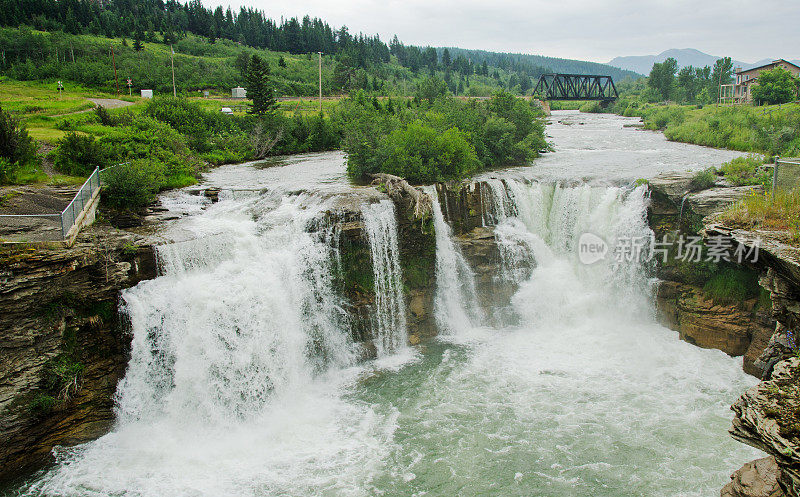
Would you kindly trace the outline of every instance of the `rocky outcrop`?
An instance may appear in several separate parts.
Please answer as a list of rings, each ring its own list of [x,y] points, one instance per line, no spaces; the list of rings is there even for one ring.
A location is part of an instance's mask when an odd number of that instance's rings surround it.
[[[700,347],[721,350],[732,356],[744,356],[744,371],[760,378],[761,372],[755,364],[774,332],[775,326],[768,309],[757,308],[757,299],[752,299],[747,301],[728,304],[717,303],[699,287],[675,281],[664,281],[659,284],[656,294],[656,303],[663,324],[672,329],[678,331],[681,339]]]
[[[782,497],[786,495],[780,487],[778,481],[781,471],[774,457],[770,456],[747,463],[731,475],[731,482],[722,489],[720,497]]]
[[[790,496],[800,495],[800,358],[795,357],[779,363],[775,368],[771,380],[759,384],[747,391],[732,407],[735,415],[730,432],[735,439],[764,451],[773,456],[779,469],[777,481],[785,493]]]
[[[155,276],[156,268],[153,252],[141,238],[106,227],[94,227],[83,232],[71,248],[3,246],[0,258],[0,356],[0,433],[0,480],[23,469],[38,466],[48,459],[53,446],[80,443],[97,437],[109,428],[113,420],[113,394],[127,362],[129,339],[120,325],[116,310],[119,290]]]
[[[664,325],[678,332],[682,339],[701,347],[719,349],[733,356],[744,356],[744,371],[760,378],[763,371],[755,364],[775,330],[775,322],[770,309],[758,305],[758,274],[767,270],[767,266],[741,265],[731,262],[721,261],[710,263],[704,259],[698,262],[679,261],[674,249],[667,262],[659,264],[657,274],[661,280],[656,293],[656,301],[660,319]],[[681,238],[718,236],[718,232],[709,229],[709,216],[719,212],[757,187],[729,187],[719,186],[698,192],[690,191],[693,173],[672,173],[659,176],[650,181],[651,201],[648,214],[650,225],[659,240],[676,240]],[[704,285],[717,274],[724,271],[734,272],[751,282],[752,288],[745,289],[754,298],[721,303],[704,289]],[[730,242],[735,245],[742,242],[735,239]]]
[[[763,191],[763,187],[756,185],[735,187],[728,184],[723,180],[718,181],[713,187],[699,191],[692,191],[692,182],[695,172],[672,172],[659,175],[648,181],[657,210],[662,209],[672,213],[690,212],[700,216],[704,217],[720,212],[733,203],[751,193]]]

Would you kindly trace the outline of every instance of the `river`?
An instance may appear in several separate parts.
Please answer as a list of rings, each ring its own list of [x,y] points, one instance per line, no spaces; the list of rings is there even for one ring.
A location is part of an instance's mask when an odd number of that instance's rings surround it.
[[[756,380],[742,373],[741,360],[677,340],[677,334],[655,323],[648,267],[639,263],[580,265],[575,254],[577,235],[588,230],[605,237],[647,234],[645,189],[624,186],[632,180],[670,170],[701,169],[731,159],[735,153],[666,142],[661,134],[622,127],[636,120],[612,116],[559,112],[547,127],[556,149],[528,167],[484,175],[506,180],[492,188],[504,278],[517,278],[520,287],[510,304],[518,320],[494,326],[476,308],[471,275],[439,209],[435,210],[437,277],[436,316],[443,334],[418,348],[406,345],[397,256],[397,227],[392,203],[374,201],[374,189],[349,185],[344,176],[344,156],[339,153],[300,155],[264,165],[225,166],[208,173],[207,184],[224,189],[216,205],[180,192],[165,196],[164,205],[187,214],[163,235],[179,241],[158,248],[163,275],[122,293],[134,336],[129,369],[117,392],[117,424],[110,434],[78,447],[57,449],[57,462],[18,490],[25,495],[113,496],[535,496],[706,496],[718,493],[732,471],[758,454],[727,436],[731,415],[728,406]],[[338,254],[328,226],[314,222],[344,197],[364,204],[363,215],[375,269],[379,344],[375,361],[359,362],[347,332],[348,320],[331,280]],[[520,259],[534,262],[532,275],[514,271]]]

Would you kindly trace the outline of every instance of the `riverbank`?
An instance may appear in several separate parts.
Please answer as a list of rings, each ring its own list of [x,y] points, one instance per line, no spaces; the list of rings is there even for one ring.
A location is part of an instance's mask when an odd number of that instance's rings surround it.
[[[663,131],[668,140],[711,147],[763,154],[770,156],[778,155],[792,157],[800,155],[800,103],[791,103],[756,107],[751,105],[689,105],[644,103],[636,99],[623,97],[606,110],[597,106],[587,110],[591,112],[607,112],[630,117],[634,116],[642,118],[646,130]]]

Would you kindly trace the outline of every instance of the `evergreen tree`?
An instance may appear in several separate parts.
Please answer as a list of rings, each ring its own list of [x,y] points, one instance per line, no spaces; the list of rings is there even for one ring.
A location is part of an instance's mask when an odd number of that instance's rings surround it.
[[[247,78],[248,66],[250,60],[250,56],[245,50],[239,53],[234,61],[234,67],[238,70],[240,75],[243,80]]]
[[[137,52],[142,51],[144,47],[142,42],[143,36],[141,29],[138,25],[137,27],[134,36],[133,49]]]
[[[66,16],[64,22],[65,27],[65,31],[71,34],[79,34],[81,30],[75,13],[72,7],[70,6],[67,11]]]
[[[273,114],[277,108],[277,104],[270,81],[270,70],[268,62],[263,60],[257,55],[253,55],[248,63],[247,76],[247,95],[253,102],[251,107],[248,112],[257,115],[266,115]]]
[[[451,56],[448,48],[444,48],[442,56],[442,65],[444,65],[448,69],[451,65]]]
[[[283,56],[281,55],[278,60],[278,65],[281,67],[286,68],[287,66],[287,64]]]

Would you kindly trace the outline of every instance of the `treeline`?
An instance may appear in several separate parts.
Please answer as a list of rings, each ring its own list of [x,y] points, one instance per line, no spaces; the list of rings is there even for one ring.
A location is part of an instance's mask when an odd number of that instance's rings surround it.
[[[205,8],[198,0],[182,3],[172,0],[113,0],[106,2],[88,0],[0,0],[0,25],[14,27],[26,24],[40,30],[61,31],[72,34],[91,34],[109,37],[127,37],[135,41],[161,41],[170,44],[191,33],[213,41],[222,38],[253,47],[298,54],[321,51],[325,53],[350,53],[360,68],[372,63],[389,61],[389,49],[377,36],[353,35],[344,26],[336,30],[320,19],[307,17],[301,19],[291,18],[280,23],[266,17],[263,12],[243,7],[235,13],[231,8]]]
[[[456,48],[449,48],[452,57],[462,57],[476,64],[484,64],[506,70],[525,74],[536,79],[543,73],[592,74],[610,75],[617,82],[627,79],[637,80],[642,76],[632,71],[625,70],[604,64],[576,60],[515,53],[506,53],[490,52],[482,50],[471,50]]]
[[[134,91],[141,88],[154,89],[158,93],[172,93],[172,81],[170,48],[161,46],[157,49],[137,49],[132,41],[115,45],[113,58],[107,39],[88,36],[67,34],[59,31],[43,33],[24,28],[0,28],[0,69],[4,75],[17,80],[51,80],[60,79],[78,83],[83,86],[111,92],[115,90],[114,71],[116,65],[120,90],[127,94],[126,79],[131,78]],[[226,40],[211,44],[193,35],[188,35],[175,43],[175,74],[179,91],[192,91],[210,89],[229,91],[232,87],[244,85],[244,59],[255,53],[270,57],[273,83],[278,94],[299,95],[315,95],[317,91],[317,69],[315,63],[305,59],[279,65],[279,55],[250,48],[244,48]],[[329,57],[324,72],[323,83],[325,94],[334,92],[336,88],[331,77]]]
[[[98,63],[106,63],[100,40],[94,40],[94,47],[56,34],[102,36],[108,38],[122,38],[138,53],[145,43],[161,43],[176,47],[177,51],[202,57],[220,56],[212,47],[220,40],[239,47],[297,54],[320,52],[335,57],[335,71],[325,82],[330,92],[363,89],[387,94],[389,89],[401,87],[407,80],[436,74],[443,78],[452,94],[487,95],[498,89],[526,94],[531,90],[538,76],[547,72],[596,73],[609,74],[616,79],[639,77],[635,73],[594,63],[516,54],[498,54],[486,51],[425,47],[404,44],[395,36],[387,46],[377,35],[351,34],[346,26],[334,28],[319,18],[291,18],[278,22],[251,8],[206,8],[198,0],[182,3],[175,0],[108,0],[0,0],[0,26],[15,28],[25,26],[53,34],[52,45],[48,45],[46,38],[24,33],[16,40],[14,34],[0,38],[1,66],[6,73],[12,68],[18,69],[9,75],[22,79],[77,78],[86,73],[84,67],[74,66],[68,70],[61,65],[84,57],[97,58]],[[234,73],[192,62],[190,70],[205,73],[207,82],[191,86],[192,89],[229,87]],[[141,55],[136,64],[145,67],[154,67],[159,74],[150,77],[145,73],[136,73],[137,81],[148,81],[146,87],[159,88],[149,79],[163,81],[164,63]],[[301,78],[294,78],[299,87],[286,87],[286,94],[309,95],[314,82],[308,73]],[[84,78],[74,80],[95,87],[101,83]],[[394,55],[399,66],[388,63]],[[206,41],[205,46],[197,41],[198,37]],[[92,75],[100,74],[88,68]]]
[[[730,84],[733,80],[733,64],[730,57],[725,57],[717,60],[712,68],[708,66],[701,67],[686,66],[679,70],[677,61],[670,57],[663,62],[654,64],[647,81],[648,91],[644,96],[651,101],[674,101],[691,104],[704,104],[718,102],[720,85]]]

